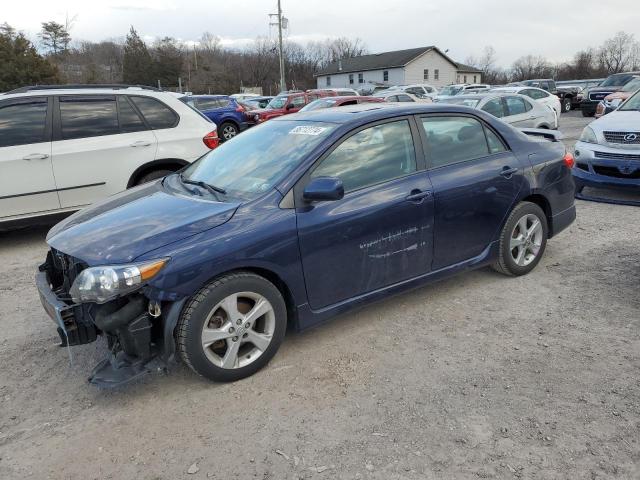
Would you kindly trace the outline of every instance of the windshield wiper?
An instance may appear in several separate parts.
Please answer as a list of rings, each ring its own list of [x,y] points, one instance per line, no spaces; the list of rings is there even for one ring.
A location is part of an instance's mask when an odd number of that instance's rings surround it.
[[[179,177],[182,183],[192,185],[198,186],[207,190],[215,196],[219,193],[220,194],[226,195],[227,191],[223,188],[212,185],[203,181],[192,180],[185,177],[183,173],[180,173]]]

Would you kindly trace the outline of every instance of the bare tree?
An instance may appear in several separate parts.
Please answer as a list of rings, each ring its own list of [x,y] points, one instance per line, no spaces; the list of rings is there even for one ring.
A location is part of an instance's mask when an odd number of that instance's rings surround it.
[[[604,68],[610,73],[619,73],[636,66],[640,61],[640,44],[635,40],[634,35],[621,31],[614,36],[603,43],[598,52],[599,60]]]
[[[544,57],[531,55],[527,55],[519,58],[514,63],[512,67],[512,76],[514,81],[536,78],[545,78],[553,76],[553,70],[551,66]]]

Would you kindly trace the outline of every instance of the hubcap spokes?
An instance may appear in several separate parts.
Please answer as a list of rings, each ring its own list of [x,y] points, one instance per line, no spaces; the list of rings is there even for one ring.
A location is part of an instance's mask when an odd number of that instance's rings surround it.
[[[226,127],[223,131],[223,136],[225,139],[229,139],[235,136],[236,134],[236,132],[234,128],[232,127]]]
[[[255,361],[270,345],[275,329],[275,313],[273,307],[266,298],[254,292],[239,292],[226,297],[212,309],[203,327],[201,339],[203,349],[208,359],[217,366],[228,369],[241,368]]]
[[[514,227],[510,239],[510,251],[513,259],[518,266],[526,266],[533,262],[538,255],[542,244],[543,236],[543,230],[541,220],[535,215],[531,214],[527,214],[518,221]]]

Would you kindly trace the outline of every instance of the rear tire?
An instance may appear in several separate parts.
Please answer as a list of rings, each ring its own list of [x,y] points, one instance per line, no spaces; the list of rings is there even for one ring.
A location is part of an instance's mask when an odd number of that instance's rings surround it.
[[[219,137],[222,142],[226,142],[236,136],[239,132],[238,127],[234,124],[229,122],[225,122],[220,126],[219,133]]]
[[[164,169],[160,169],[149,172],[144,175],[137,181],[135,185],[140,185],[156,180],[174,172],[171,170]]]
[[[224,382],[234,381],[250,376],[265,366],[276,353],[283,340],[287,324],[287,309],[280,291],[270,282],[261,276],[247,272],[236,272],[219,277],[194,294],[184,308],[176,329],[176,339],[177,349],[184,362],[196,373],[210,380]]]
[[[595,114],[595,112],[590,112],[583,109],[582,112],[582,116],[585,117],[593,117]]]
[[[514,208],[506,222],[500,235],[499,256],[497,261],[491,266],[495,270],[509,276],[519,276],[527,274],[534,269],[544,254],[548,235],[548,228],[546,216],[539,206],[530,202],[521,202]]]
[[[571,111],[572,105],[572,99],[570,98],[564,98],[562,101],[562,112],[565,113]]]

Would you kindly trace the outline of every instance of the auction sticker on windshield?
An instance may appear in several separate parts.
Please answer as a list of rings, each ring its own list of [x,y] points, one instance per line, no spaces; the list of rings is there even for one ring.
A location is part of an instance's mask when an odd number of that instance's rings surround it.
[[[328,129],[328,127],[312,126],[297,126],[290,130],[288,134],[307,135],[311,135],[316,136],[320,134]]]

